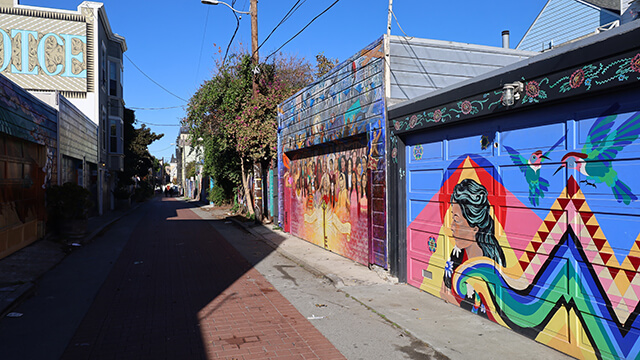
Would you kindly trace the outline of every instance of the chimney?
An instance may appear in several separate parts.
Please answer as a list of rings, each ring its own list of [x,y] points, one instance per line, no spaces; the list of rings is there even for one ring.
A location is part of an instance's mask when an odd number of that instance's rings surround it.
[[[509,39],[509,34],[510,34],[509,30],[505,30],[503,31],[502,32],[502,47],[505,48],[510,48]]]

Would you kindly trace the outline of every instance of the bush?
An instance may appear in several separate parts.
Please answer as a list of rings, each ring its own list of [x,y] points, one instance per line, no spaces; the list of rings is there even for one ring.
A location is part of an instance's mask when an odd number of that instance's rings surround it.
[[[219,206],[226,203],[227,202],[227,198],[225,192],[223,188],[218,186],[214,186],[209,193],[207,197],[207,201],[208,200],[218,206]]]
[[[131,194],[127,186],[120,186],[113,190],[114,197],[117,199],[129,199],[131,196]]]
[[[72,182],[68,182],[62,185],[54,185],[49,187],[46,192],[47,200],[47,208],[52,220],[65,219],[87,219],[89,211],[93,204],[90,199],[91,195],[90,191]]]
[[[135,191],[134,197],[134,201],[141,202],[145,201],[150,198],[154,195],[154,190],[151,184],[146,181],[141,181],[138,183],[138,187]]]

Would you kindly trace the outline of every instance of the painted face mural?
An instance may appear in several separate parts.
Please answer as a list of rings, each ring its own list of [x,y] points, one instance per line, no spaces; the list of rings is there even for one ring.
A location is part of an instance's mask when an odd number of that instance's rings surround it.
[[[439,142],[415,144],[424,149],[425,156],[416,159],[412,151],[407,151],[408,229],[408,282],[446,300],[578,358],[640,359],[640,224],[639,179],[637,175],[637,160],[640,153],[640,111],[578,120],[575,133],[566,131],[564,124],[541,125],[537,128],[502,131],[500,149],[492,147],[470,151],[477,144],[476,137],[447,143],[448,153],[457,154],[450,160],[431,153],[444,147]]]

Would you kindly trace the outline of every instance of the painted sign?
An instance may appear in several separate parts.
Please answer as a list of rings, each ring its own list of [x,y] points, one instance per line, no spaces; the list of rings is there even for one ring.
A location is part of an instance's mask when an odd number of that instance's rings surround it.
[[[86,22],[62,20],[7,14],[0,14],[0,57],[0,72],[24,88],[48,90],[53,89],[65,91],[87,91],[87,53]]]

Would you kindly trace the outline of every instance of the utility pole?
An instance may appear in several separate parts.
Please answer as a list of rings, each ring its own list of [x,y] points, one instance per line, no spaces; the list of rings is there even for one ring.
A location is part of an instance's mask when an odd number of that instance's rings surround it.
[[[258,90],[257,83],[257,67],[259,63],[258,44],[258,35],[257,12],[257,0],[251,0],[250,3],[251,28],[252,46],[252,51],[253,75],[253,92],[254,96],[257,95]]]
[[[257,4],[257,0],[250,0],[252,47],[253,79],[252,90],[255,97],[258,93],[258,84],[257,80],[259,71],[258,66],[259,62],[258,45]],[[260,160],[254,162],[253,166],[254,176],[254,209],[257,222],[258,221],[262,221],[264,212],[263,211],[263,186],[262,165]]]

